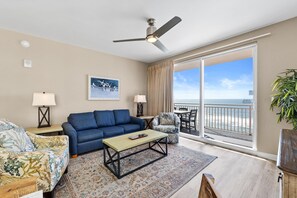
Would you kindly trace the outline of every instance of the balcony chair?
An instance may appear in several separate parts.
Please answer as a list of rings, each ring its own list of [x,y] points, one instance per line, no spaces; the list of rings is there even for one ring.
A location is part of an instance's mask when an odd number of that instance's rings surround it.
[[[180,124],[180,120],[178,116],[176,114],[167,112],[164,112],[159,115],[155,117],[152,123],[153,126],[152,126],[154,130],[166,133],[168,133],[168,143],[178,143],[179,141]]]
[[[182,128],[186,128],[190,133],[192,130],[196,131],[196,125],[197,113],[197,109],[194,109],[189,112],[191,113],[189,113],[185,116],[181,118],[181,124]]]
[[[69,145],[68,136],[40,136],[27,132],[22,128],[10,122],[4,120],[0,120],[0,186],[6,185],[6,184],[17,181],[24,178],[36,177],[37,181],[38,189],[43,191],[47,196],[54,197],[54,188],[59,181],[63,173],[67,173],[67,169],[69,161]]]

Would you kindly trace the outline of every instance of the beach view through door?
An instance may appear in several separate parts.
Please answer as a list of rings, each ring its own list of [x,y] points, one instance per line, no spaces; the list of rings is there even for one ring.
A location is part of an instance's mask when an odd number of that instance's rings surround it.
[[[181,67],[174,73],[174,93],[175,109],[183,108],[187,108],[189,112],[197,108],[198,113],[195,119],[196,124],[195,127],[188,127],[187,123],[182,122],[181,132],[211,140],[234,144],[250,148],[254,148],[254,119],[255,115],[254,84],[254,72],[255,52],[254,47],[247,47],[242,49],[238,49],[208,56],[196,60],[198,67],[182,71]],[[189,125],[193,126],[193,122],[190,121]]]

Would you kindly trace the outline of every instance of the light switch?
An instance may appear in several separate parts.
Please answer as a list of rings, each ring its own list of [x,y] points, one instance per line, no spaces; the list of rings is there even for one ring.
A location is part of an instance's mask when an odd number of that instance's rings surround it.
[[[26,59],[24,59],[24,67],[31,68],[32,66],[32,60]]]

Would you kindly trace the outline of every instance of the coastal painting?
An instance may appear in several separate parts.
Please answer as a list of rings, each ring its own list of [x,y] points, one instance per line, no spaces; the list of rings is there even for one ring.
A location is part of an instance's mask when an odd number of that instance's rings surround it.
[[[88,100],[119,100],[120,98],[120,83],[118,79],[115,79],[103,77],[91,76],[89,74],[88,79]]]

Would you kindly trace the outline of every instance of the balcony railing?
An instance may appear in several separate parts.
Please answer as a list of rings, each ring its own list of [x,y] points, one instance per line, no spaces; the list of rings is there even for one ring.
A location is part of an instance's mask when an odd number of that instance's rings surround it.
[[[253,105],[251,104],[205,104],[204,113],[204,123],[205,129],[208,129],[217,131],[227,132],[231,132],[239,134],[251,136],[253,131],[252,115]],[[189,110],[196,109],[198,110],[198,114],[196,122],[199,130],[199,110],[200,105],[192,103],[175,103],[174,105],[175,109],[183,108],[187,108]]]

